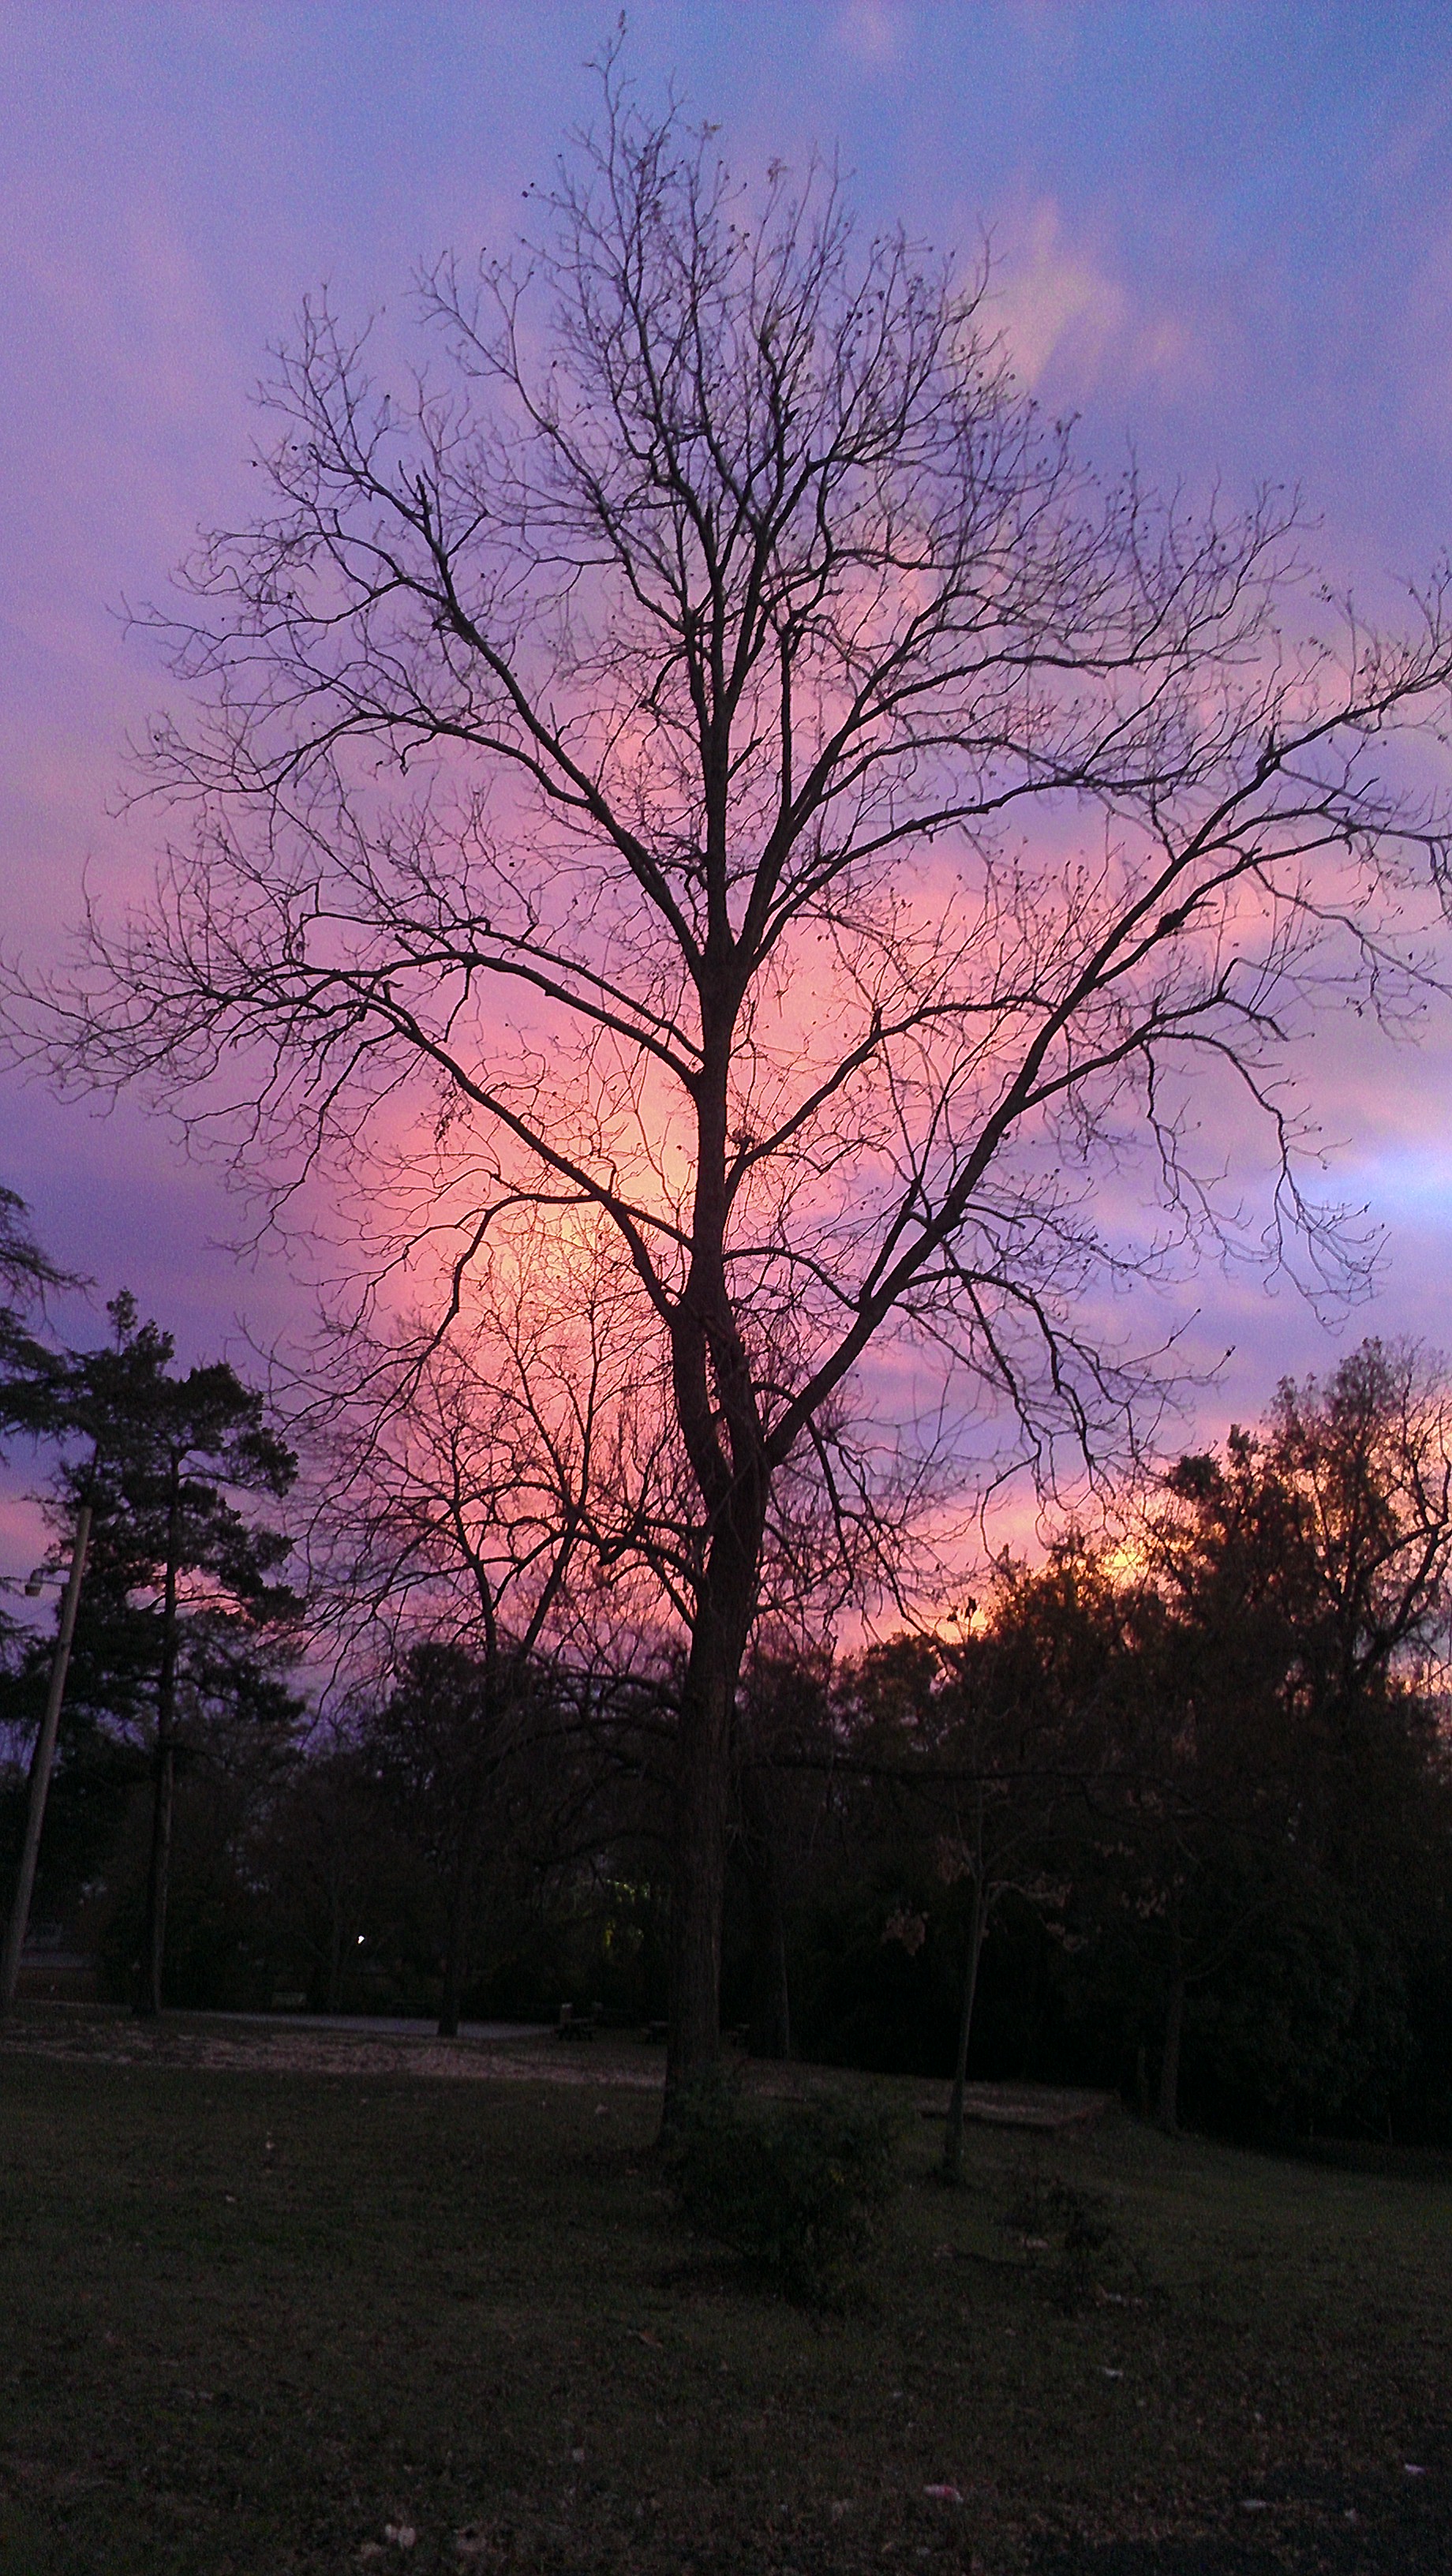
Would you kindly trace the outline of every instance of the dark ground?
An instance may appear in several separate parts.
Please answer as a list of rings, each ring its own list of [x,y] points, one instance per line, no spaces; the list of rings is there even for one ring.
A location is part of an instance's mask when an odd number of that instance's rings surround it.
[[[650,2150],[657,2113],[653,2059],[605,2044],[568,2054],[539,2038],[492,2056],[426,2052],[409,2066],[473,2067],[474,2081],[401,2070],[371,2042],[343,2044],[346,2072],[310,2063],[264,2033],[252,2063],[224,2062],[201,2024],[158,2036],[106,2018],[30,2011],[0,2054],[0,2568],[5,2576],[342,2576],[342,2570],[539,2569],[541,2576],[865,2576],[866,2569],[978,2571],[978,2576],[1448,2576],[1452,2569],[1452,2158],[1379,2173],[1263,2158],[1196,2140],[1168,2142],[1117,2115],[1085,2133],[974,2131],[969,2189],[946,2194],[931,2177],[940,2130],[917,2116],[922,2087],[885,2087],[903,2100],[910,2185],[861,2303],[845,2316],[812,2317],[767,2296],[693,2242],[676,2217]],[[1079,2256],[1064,2245],[1072,2209],[1104,2242]]]

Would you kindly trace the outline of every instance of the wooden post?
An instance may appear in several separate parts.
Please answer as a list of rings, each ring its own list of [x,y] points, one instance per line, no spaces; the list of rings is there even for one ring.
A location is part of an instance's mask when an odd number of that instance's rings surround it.
[[[46,1705],[31,1762],[26,1833],[0,1970],[0,2016],[9,2011],[16,1996],[21,1954],[26,1935],[39,1847],[53,1764],[66,1675],[72,1645],[92,1519],[92,1505],[82,1503],[77,1514],[72,1557],[63,1598]]]
[[[942,2171],[946,2181],[959,2185],[963,2178],[966,2071],[980,1961],[987,1918],[987,1892],[980,1830],[955,2068],[945,2131]]]

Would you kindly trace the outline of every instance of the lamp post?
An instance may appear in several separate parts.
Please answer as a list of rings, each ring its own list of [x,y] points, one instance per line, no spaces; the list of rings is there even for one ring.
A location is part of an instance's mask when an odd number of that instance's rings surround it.
[[[21,1954],[27,1930],[38,1852],[53,1764],[59,1722],[92,1521],[92,1505],[84,1502],[77,1511],[72,1555],[64,1592],[45,1710],[31,1761],[26,1835],[0,1966],[0,2017],[7,2013],[15,2001]],[[25,1588],[33,1596],[41,1589],[41,1577],[33,1576]]]

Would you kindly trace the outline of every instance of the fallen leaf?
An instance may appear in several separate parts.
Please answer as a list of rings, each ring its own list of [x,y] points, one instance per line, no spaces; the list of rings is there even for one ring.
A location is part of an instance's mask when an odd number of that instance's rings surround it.
[[[928,2498],[961,2506],[963,2500],[962,2494],[957,2486],[949,2483],[935,2483],[925,2486],[923,2493]]]
[[[653,2349],[662,2349],[660,2339],[653,2331],[642,2329],[635,2330],[637,2339],[647,2346]]]

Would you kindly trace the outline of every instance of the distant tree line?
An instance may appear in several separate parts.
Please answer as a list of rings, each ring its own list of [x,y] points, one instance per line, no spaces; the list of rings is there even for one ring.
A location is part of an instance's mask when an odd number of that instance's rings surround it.
[[[1322,1383],[1282,1384],[1262,1424],[1118,1501],[1112,1538],[1063,1526],[1034,1560],[1001,1558],[954,1618],[840,1654],[784,1613],[762,1620],[734,1703],[722,2017],[757,2052],[937,2074],[1109,2084],[1154,2116],[1260,2135],[1332,2128],[1452,2135],[1452,1778],[1444,1681],[1452,1530],[1452,1388],[1422,1352],[1367,1341]],[[5,1310],[4,1415],[46,1455],[57,1567],[84,1498],[94,1525],[33,1914],[95,1960],[103,1989],[138,2006],[270,2006],[553,2019],[562,2002],[641,2025],[665,2016],[680,1649],[599,1579],[599,1549],[572,1553],[590,1511],[589,1440],[547,1442],[555,1483],[533,1477],[501,1365],[394,1385],[385,1414],[317,1456],[305,1552],[281,1518],[298,1462],[258,1395],[225,1364],[179,1372],[168,1337],[117,1298],[103,1349],[59,1351],[26,1306],[54,1275],[18,1259],[28,1240],[7,1206],[16,1301]],[[7,1619],[0,1676],[0,1905],[15,1871],[51,1638]]]

